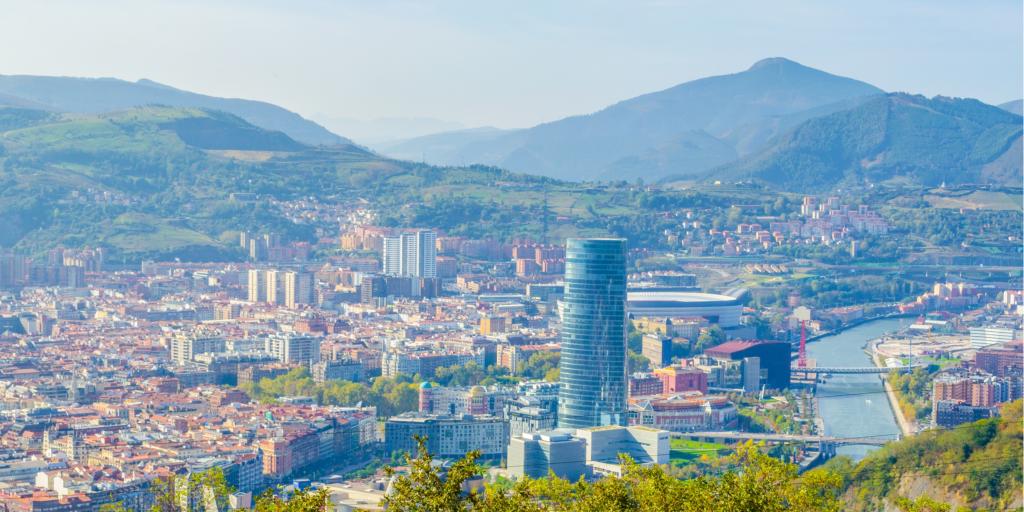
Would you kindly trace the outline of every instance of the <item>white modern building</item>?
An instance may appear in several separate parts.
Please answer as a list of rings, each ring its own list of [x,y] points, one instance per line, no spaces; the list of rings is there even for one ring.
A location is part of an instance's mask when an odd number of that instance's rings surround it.
[[[586,458],[587,445],[583,438],[575,437],[571,430],[564,429],[522,434],[511,438],[508,449],[507,460],[507,470],[509,475],[516,478],[526,477],[539,478],[547,476],[549,472],[573,482],[589,474]]]
[[[980,327],[970,329],[970,341],[971,347],[976,349],[999,344],[999,345],[1008,343],[1019,337],[1015,335],[1014,329],[997,327]]]
[[[724,329],[739,326],[742,312],[742,302],[735,297],[726,295],[691,292],[661,291],[628,291],[627,296],[627,312],[635,317],[701,317],[713,324],[717,324]]]

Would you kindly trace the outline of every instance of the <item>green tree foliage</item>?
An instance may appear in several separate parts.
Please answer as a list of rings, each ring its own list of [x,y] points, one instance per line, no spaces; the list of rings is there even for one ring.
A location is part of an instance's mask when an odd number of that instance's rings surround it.
[[[932,406],[930,396],[935,373],[939,367],[935,365],[931,365],[925,368],[917,368],[909,373],[891,373],[886,377],[896,393],[899,405],[905,417],[920,420],[926,419],[930,415]]]
[[[714,347],[722,343],[726,340],[726,336],[721,327],[716,324],[702,330],[697,339],[693,351],[695,353],[700,353],[707,349]]]
[[[482,468],[476,464],[478,453],[472,452],[455,464],[443,480],[421,441],[420,456],[407,459],[410,474],[397,476],[394,493],[383,502],[390,511],[456,511],[475,510],[492,512],[677,511],[683,512],[715,510],[740,512],[775,511],[839,511],[838,494],[841,482],[840,476],[824,471],[813,471],[801,476],[796,467],[763,454],[752,444],[743,445],[729,458],[736,468],[718,475],[682,480],[674,478],[659,466],[643,467],[623,457],[624,473],[622,477],[608,477],[592,482],[571,482],[554,476],[538,479],[525,478],[510,485],[506,482],[487,485],[485,493],[464,492],[464,483],[482,474]]]
[[[149,512],[189,512],[212,509],[225,510],[228,505],[228,497],[234,490],[226,480],[222,468],[214,467],[202,472],[153,480],[150,490],[153,498],[153,504]],[[120,504],[115,504],[113,510],[116,511]]]
[[[275,494],[272,489],[268,489],[257,498],[254,503],[254,512],[326,512],[330,502],[328,489],[310,490],[300,490],[286,498]]]
[[[376,406],[379,415],[385,417],[417,409],[418,403],[418,379],[402,376],[394,378],[375,377],[371,385],[341,380],[333,380],[318,384],[314,382],[308,369],[295,369],[284,375],[271,379],[263,379],[256,383],[239,386],[253,398],[263,401],[271,401],[284,396],[313,396],[319,404],[329,405],[353,406],[359,403]]]
[[[448,367],[438,368],[435,373],[434,380],[439,383],[446,386],[455,386],[490,385],[502,381],[512,380],[507,369],[494,365],[483,368],[473,360],[463,365],[455,365]]]
[[[894,501],[901,512],[951,512],[952,506],[934,500],[926,496],[920,496],[913,500],[903,497],[899,497]]]
[[[545,351],[535,353],[530,356],[519,372],[524,377],[528,379],[544,379],[553,369],[557,369],[560,360],[560,356],[559,352]]]

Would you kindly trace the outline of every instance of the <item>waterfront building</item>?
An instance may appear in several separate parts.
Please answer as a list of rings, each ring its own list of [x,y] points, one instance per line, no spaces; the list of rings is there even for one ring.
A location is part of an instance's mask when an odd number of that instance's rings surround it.
[[[758,373],[763,375],[762,383],[773,389],[784,389],[789,387],[790,383],[791,352],[792,348],[790,344],[785,342],[765,341],[730,341],[704,351],[706,356],[716,359],[743,361],[749,358],[758,358]],[[744,388],[754,388],[755,384],[744,382]]]
[[[1014,329],[998,327],[980,327],[970,329],[970,343],[972,348],[978,349],[994,345],[1000,345],[1010,343],[1017,337]]]

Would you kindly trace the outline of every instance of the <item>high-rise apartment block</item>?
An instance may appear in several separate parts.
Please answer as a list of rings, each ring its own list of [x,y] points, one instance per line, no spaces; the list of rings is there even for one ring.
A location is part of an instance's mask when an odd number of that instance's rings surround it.
[[[432,278],[437,277],[436,232],[428,230],[420,230],[413,232],[403,233],[397,236],[384,238],[382,251],[383,267],[383,273],[387,275]]]
[[[248,273],[248,302],[263,302],[273,304],[279,304],[289,308],[294,308],[302,304],[312,304],[314,295],[314,283],[312,274],[304,271],[284,271],[272,269],[250,269]]]
[[[320,348],[321,338],[312,336],[288,334],[273,334],[265,339],[265,351],[284,363],[299,364],[308,366],[320,361]]]

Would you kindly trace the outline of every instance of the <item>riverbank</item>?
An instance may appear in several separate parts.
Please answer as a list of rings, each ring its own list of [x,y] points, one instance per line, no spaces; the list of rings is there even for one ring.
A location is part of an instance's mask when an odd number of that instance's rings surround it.
[[[916,429],[914,425],[908,421],[903,412],[894,390],[884,374],[880,376],[891,410],[904,437],[916,434]],[[877,350],[877,345],[880,341],[880,339],[869,341],[871,357],[876,367],[884,367],[885,363],[881,358]]]

